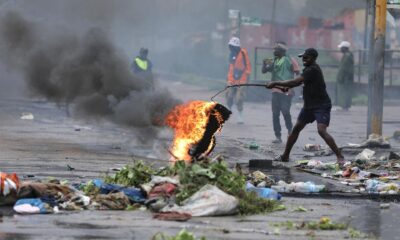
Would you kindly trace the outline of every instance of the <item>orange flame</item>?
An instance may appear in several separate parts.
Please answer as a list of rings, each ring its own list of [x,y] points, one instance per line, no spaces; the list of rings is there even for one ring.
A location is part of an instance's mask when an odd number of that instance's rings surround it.
[[[215,114],[219,122],[221,118],[216,111],[212,111],[217,103],[213,102],[197,101],[193,101],[177,106],[166,116],[166,124],[174,130],[174,140],[170,150],[175,160],[180,160],[191,161],[192,157],[189,153],[190,148],[201,140],[203,136],[211,114]],[[206,154],[210,152],[213,145],[213,140],[208,147]]]

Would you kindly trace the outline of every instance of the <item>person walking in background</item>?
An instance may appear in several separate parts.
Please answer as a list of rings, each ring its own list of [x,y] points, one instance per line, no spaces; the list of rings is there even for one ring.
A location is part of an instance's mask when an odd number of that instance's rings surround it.
[[[132,69],[134,73],[147,72],[151,73],[152,71],[152,64],[150,60],[148,58],[148,52],[149,52],[147,48],[140,48],[139,55],[136,57],[135,58],[132,64]]]
[[[263,61],[262,72],[263,73],[271,72],[271,81],[281,81],[291,79],[293,79],[295,75],[299,74],[299,67],[296,60],[294,60],[286,55],[287,47],[285,42],[277,42],[274,47],[273,53],[274,55],[274,60],[266,59]],[[272,143],[282,143],[281,135],[280,114],[282,112],[287,130],[288,130],[288,136],[291,132],[293,126],[290,112],[291,104],[292,99],[294,95],[294,91],[291,88],[288,92],[284,92],[280,89],[276,88],[272,88],[272,96],[271,103],[273,122],[273,126],[276,139]]]
[[[288,138],[285,148],[284,153],[275,159],[277,161],[288,162],[290,153],[293,146],[297,140],[300,133],[307,124],[317,121],[317,129],[319,134],[336,155],[338,164],[341,168],[345,164],[344,158],[336,144],[334,139],[327,131],[330,121],[330,114],[332,105],[331,100],[326,90],[326,86],[322,70],[316,62],[319,53],[313,48],[308,48],[298,57],[302,57],[304,67],[302,74],[294,79],[283,81],[275,81],[268,83],[266,87],[270,89],[278,86],[292,88],[304,84],[303,89],[303,93],[304,105],[300,112],[296,123],[291,133]]]
[[[343,54],[342,58],[340,62],[337,77],[337,83],[336,90],[337,88],[336,99],[336,104],[342,108],[342,109],[347,111],[351,107],[352,101],[353,92],[354,76],[354,58],[352,53],[349,49],[350,47],[350,43],[346,41],[342,41],[338,46],[338,47]]]
[[[143,48],[140,48],[139,54],[134,60],[132,63],[131,67],[134,74],[138,77],[143,78],[144,81],[148,88],[153,89],[154,89],[154,81],[152,71],[152,67],[153,67],[152,63],[148,58],[148,50],[149,49],[141,47]]]
[[[241,47],[240,39],[236,37],[232,37],[228,44],[230,52],[229,61],[229,65],[227,77],[227,84],[230,85],[244,84],[248,83],[248,80],[251,73],[251,66],[248,54],[246,49]],[[238,113],[238,124],[244,124],[243,115],[243,104],[245,97],[245,88],[236,87],[234,88],[229,88],[226,94],[226,99],[228,108],[232,110],[233,103],[237,106]]]

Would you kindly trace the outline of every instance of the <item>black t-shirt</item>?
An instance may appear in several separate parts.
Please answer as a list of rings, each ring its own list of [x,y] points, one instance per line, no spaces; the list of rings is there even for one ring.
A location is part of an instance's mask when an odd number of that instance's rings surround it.
[[[311,65],[304,68],[302,74],[301,74],[304,79],[303,95],[304,103],[304,109],[311,109],[323,107],[331,107],[331,100],[326,90],[326,85],[324,79],[323,73],[318,64],[315,63]]]

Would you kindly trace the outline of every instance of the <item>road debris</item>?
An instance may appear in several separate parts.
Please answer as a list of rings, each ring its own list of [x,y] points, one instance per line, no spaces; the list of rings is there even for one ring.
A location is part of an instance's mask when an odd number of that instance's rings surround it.
[[[211,185],[207,184],[192,196],[186,200],[182,202],[181,206],[176,205],[163,207],[160,212],[172,212],[187,213],[193,216],[210,216],[231,215],[236,213],[239,202],[236,198],[222,191],[218,187]]]
[[[302,193],[316,193],[325,191],[325,185],[316,185],[315,183],[308,181],[310,182],[293,182],[289,184],[281,180],[275,185],[271,186],[271,188],[281,193],[295,192]]]
[[[322,146],[318,144],[307,144],[305,145],[303,150],[305,151],[309,151],[311,152],[316,151],[320,151],[322,148]]]
[[[360,144],[350,143],[346,144],[348,145],[341,148],[390,148],[391,146],[387,138],[385,138],[376,134],[371,134],[367,137],[369,138]]]
[[[256,187],[252,184],[248,182],[246,184],[246,190],[250,192],[255,192],[259,197],[274,200],[279,200],[281,199],[281,195],[276,191],[274,189],[262,187]]]
[[[325,178],[330,178],[339,182],[345,185],[354,187],[352,193],[369,194],[390,195],[400,195],[399,187],[400,188],[399,180],[400,176],[400,155],[393,151],[384,153],[375,151],[368,148],[365,148],[351,159],[345,163],[345,170],[339,170],[335,163],[323,162],[319,160],[305,160],[297,162],[297,169],[302,170],[319,175]]]
[[[34,115],[31,113],[26,112],[22,113],[22,114],[20,118],[22,120],[32,120],[34,119]]]
[[[115,210],[138,209],[133,204],[140,204],[153,211],[167,214],[157,215],[156,219],[174,220],[181,220],[180,216],[171,213],[187,214],[191,216],[209,216],[239,214],[244,215],[276,211],[284,209],[279,203],[280,195],[270,188],[258,188],[249,183],[253,189],[246,188],[246,176],[241,173],[229,169],[222,160],[210,163],[206,162],[188,164],[184,161],[178,161],[173,165],[158,169],[137,160],[133,165],[124,167],[118,172],[103,179],[94,179],[87,182],[61,185],[61,181],[56,180],[48,183],[27,181],[22,183],[16,199],[9,204],[14,204],[18,198],[20,202],[14,206],[21,213],[48,213],[72,210]],[[257,182],[266,184],[267,176],[260,172],[256,172],[252,175]],[[258,194],[260,190],[264,194]]]
[[[319,221],[320,222],[313,221],[294,223],[296,222],[289,221],[278,223],[271,224],[275,227],[282,227],[286,229],[287,230],[291,230],[295,229],[299,230],[301,229],[316,230],[343,230],[348,228],[346,224],[334,222],[329,218],[327,217],[321,217]]]
[[[381,203],[380,206],[381,209],[389,209],[390,207],[390,203]]]
[[[39,198],[35,198],[31,199],[32,198],[28,198],[26,199],[21,199],[16,202],[13,208],[15,212],[22,214],[34,214],[41,213],[39,214],[49,213],[53,213],[54,211],[52,207],[48,204],[44,202]]]
[[[163,233],[159,233],[155,234],[152,238],[152,240],[197,240],[196,236],[192,233],[187,231],[186,229],[182,229],[176,236],[171,236],[173,237],[167,236]],[[204,237],[202,237],[198,240],[208,240]]]

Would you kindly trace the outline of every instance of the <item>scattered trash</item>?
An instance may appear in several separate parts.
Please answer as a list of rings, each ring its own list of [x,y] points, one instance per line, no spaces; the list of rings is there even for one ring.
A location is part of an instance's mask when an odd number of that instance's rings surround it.
[[[133,166],[126,166],[112,176],[107,176],[103,179],[94,179],[84,183],[74,183],[69,186],[69,182],[52,178],[45,182],[24,182],[19,186],[18,195],[15,196],[20,199],[37,199],[31,203],[25,202],[14,204],[17,198],[12,202],[18,211],[26,213],[49,213],[61,210],[132,210],[140,208],[149,209],[156,212],[160,211],[166,214],[157,215],[159,219],[170,220],[185,220],[189,215],[174,214],[173,212],[186,213],[192,216],[209,216],[234,214],[238,213],[243,215],[270,212],[285,209],[285,206],[281,205],[277,201],[268,199],[279,199],[280,195],[272,189],[253,187],[256,191],[246,192],[246,176],[239,171],[230,170],[221,158],[215,162],[203,161],[205,162],[187,164],[183,161],[178,161],[173,165],[159,169],[155,169],[138,160]],[[254,172],[253,176],[261,187],[271,183],[270,178],[261,172]],[[262,189],[260,197],[256,193]]]
[[[40,198],[44,197],[53,196],[63,201],[65,201],[71,199],[75,194],[75,190],[67,186],[51,183],[29,182],[25,182],[21,183],[20,188],[18,194],[19,199],[26,198]]]
[[[317,144],[305,144],[304,148],[302,149],[305,151],[320,151],[322,149],[321,145]]]
[[[125,210],[130,204],[129,198],[122,192],[117,192],[119,193],[100,194],[96,195],[92,200],[91,206],[99,210]]]
[[[160,213],[157,213],[153,215],[153,218],[160,220],[169,221],[185,221],[189,220],[192,216],[191,215],[186,213],[172,212],[164,212]]]
[[[176,194],[175,193],[177,186],[174,184],[170,183],[166,182],[168,183],[163,183],[155,186],[148,194],[149,199],[150,198],[163,197],[171,197]]]
[[[176,236],[169,237],[162,233],[158,233],[154,235],[151,239],[154,240],[197,240],[196,236],[192,233],[188,232],[186,229],[182,229]],[[208,240],[204,237],[201,237],[200,240]]]
[[[92,130],[92,128],[87,126],[74,125],[73,128],[76,130],[74,131],[88,130]]]
[[[252,172],[249,176],[251,184],[258,187],[270,187],[270,186],[275,184],[275,181],[271,177],[266,175],[262,172],[257,170],[257,171]]]
[[[101,194],[106,194],[119,192],[123,192],[132,202],[139,203],[143,203],[146,199],[144,195],[140,189],[132,187],[126,187],[121,185],[104,183],[101,179],[95,179],[93,182],[94,186],[96,186],[99,190]],[[86,185],[90,187],[90,184]],[[89,191],[85,191],[86,194]]]
[[[370,193],[389,194],[398,194],[399,192],[400,186],[396,183],[384,183],[379,181],[375,179],[368,179],[365,184],[367,192]]]
[[[177,186],[178,184],[179,186],[179,182],[177,179],[169,177],[155,176],[151,176],[151,181],[147,183],[141,185],[140,187],[148,194],[149,194],[151,190],[152,190],[155,185],[165,183],[170,183]]]
[[[311,160],[307,162],[307,167],[313,168],[321,170],[325,170],[329,169],[332,170],[336,169],[336,165],[337,166],[336,162],[330,163],[326,163],[316,160]]]
[[[71,166],[67,164],[67,167],[68,171],[71,171],[76,169]]]
[[[367,148],[368,149],[365,149],[355,157],[355,160],[358,161],[370,161],[374,159],[375,151],[373,151]]]
[[[281,195],[276,191],[270,188],[259,187],[255,187],[255,186],[248,182],[246,184],[246,190],[250,192],[256,192],[259,197],[274,200],[279,200],[281,199]]]
[[[183,202],[182,201],[182,206],[175,205],[173,206],[167,206],[162,209],[161,208],[161,212],[172,212],[187,213],[193,216],[208,216],[229,215],[233,214],[237,212],[237,208],[239,201],[234,197],[225,193],[215,186],[207,184],[192,196]]]
[[[255,183],[256,184],[261,182],[264,181],[267,176],[262,172],[260,171],[255,171],[251,173],[250,176],[253,181],[253,183]]]
[[[309,210],[301,206],[298,207],[292,211],[299,212],[306,212]]]
[[[32,174],[26,174],[28,175],[24,175],[23,178],[33,178],[36,176]]]
[[[275,185],[274,185],[270,187],[280,193],[294,192],[303,193],[314,193],[321,192],[325,190],[325,185],[317,185],[312,182],[293,182],[289,184],[281,180]]]
[[[366,140],[360,144],[350,143],[346,144],[348,145],[343,147],[344,148],[390,148],[391,146],[387,139],[382,136],[375,134],[370,134],[367,140]]]
[[[13,208],[15,212],[22,214],[36,214],[51,213],[53,212],[53,208],[48,204],[43,202],[40,198],[27,198],[25,199],[21,199],[16,202]]]
[[[18,192],[19,188],[19,179],[16,173],[9,174],[5,173],[0,173],[0,196],[2,196],[4,197],[10,194],[15,194]]]
[[[390,203],[381,203],[380,206],[381,209],[389,209],[390,207]]]
[[[305,158],[313,157],[326,156],[330,156],[334,154],[332,150],[330,149],[322,149],[322,150],[309,153],[309,154],[304,155]]]
[[[20,119],[25,120],[33,120],[34,119],[34,115],[31,113],[22,113],[22,117],[21,115]]]
[[[291,221],[289,221],[271,224],[275,227],[282,227],[286,228],[286,230],[298,229],[319,230],[343,230],[348,228],[346,224],[332,222],[329,217],[322,217],[319,222],[312,221],[306,222],[295,223]]]
[[[249,149],[256,150],[260,147],[259,146],[256,142],[251,142],[249,145]]]
[[[145,203],[145,204],[148,208],[154,212],[158,212],[163,208],[170,204],[173,205],[175,202],[173,200],[170,202],[171,199],[161,198],[151,198],[153,199],[148,199]]]

